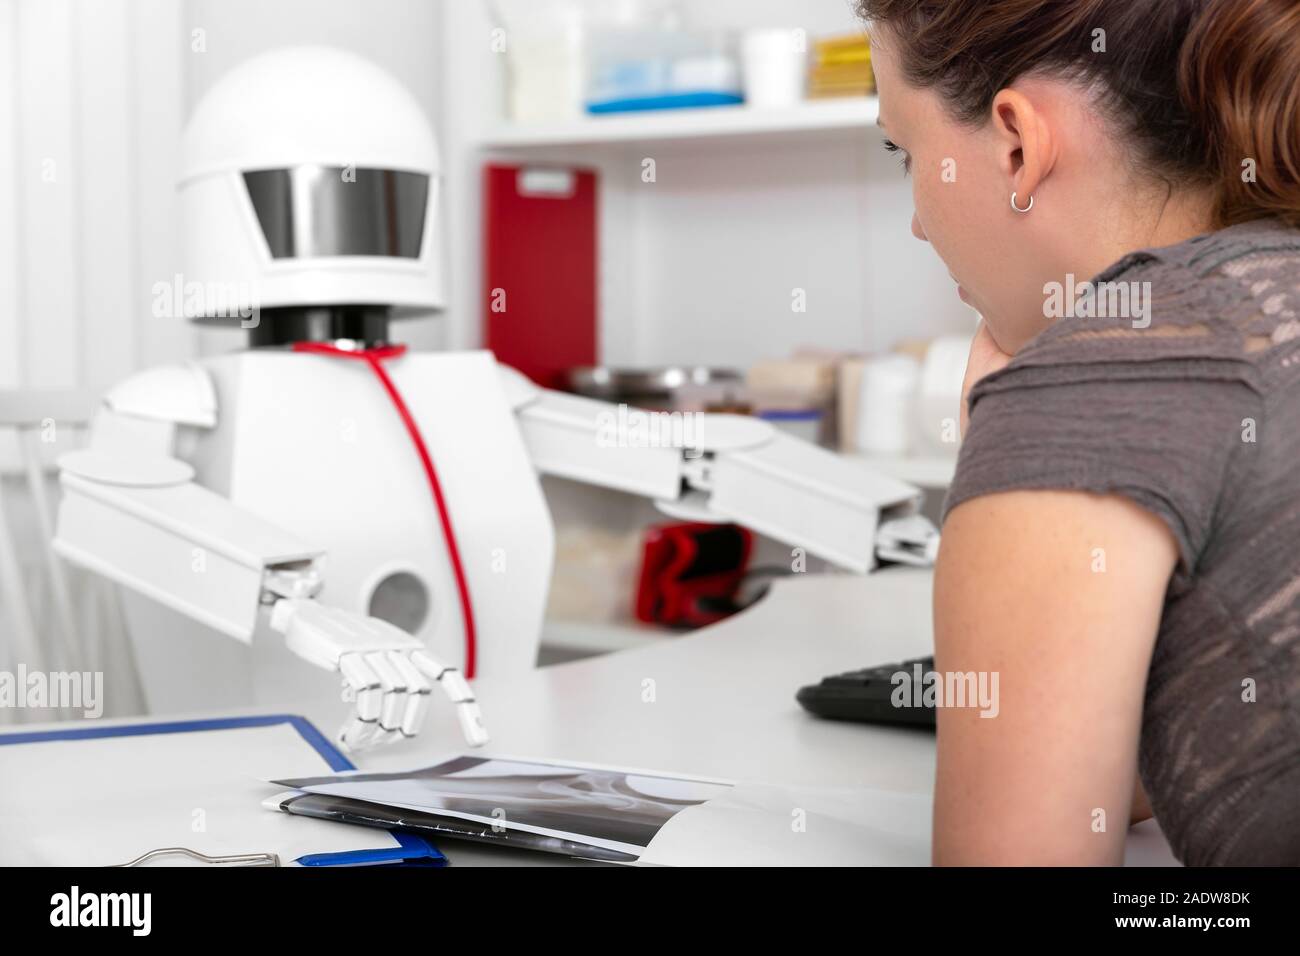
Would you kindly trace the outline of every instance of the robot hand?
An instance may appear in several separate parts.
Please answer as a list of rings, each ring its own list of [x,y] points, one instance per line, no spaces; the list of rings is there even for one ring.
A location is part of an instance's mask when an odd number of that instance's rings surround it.
[[[415,637],[384,621],[325,606],[310,599],[283,599],[276,602],[271,613],[271,627],[284,635],[289,649],[315,665],[342,674],[345,686],[355,697],[355,712],[340,730],[338,740],[346,751],[364,750],[412,737],[419,732],[432,688],[430,680],[439,684],[456,707],[464,737],[471,746],[480,746],[488,740],[476,699],[458,669],[439,664]]]

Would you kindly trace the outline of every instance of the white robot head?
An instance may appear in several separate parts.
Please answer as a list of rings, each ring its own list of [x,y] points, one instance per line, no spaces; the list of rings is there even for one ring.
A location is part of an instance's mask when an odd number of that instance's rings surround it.
[[[246,61],[222,77],[197,106],[184,132],[180,194],[185,236],[184,282],[204,289],[208,303],[221,303],[202,317],[259,313],[264,341],[306,336],[306,326],[350,317],[348,325],[382,328],[393,310],[434,310],[443,305],[437,212],[441,171],[435,137],[419,104],[393,76],[361,57],[331,48],[299,47],[274,51]],[[374,337],[336,331],[314,337]]]

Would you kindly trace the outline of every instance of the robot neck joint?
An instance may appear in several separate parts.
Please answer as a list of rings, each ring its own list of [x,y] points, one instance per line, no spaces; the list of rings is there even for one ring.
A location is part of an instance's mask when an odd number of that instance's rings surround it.
[[[249,330],[249,344],[251,348],[281,347],[303,342],[325,343],[354,348],[373,348],[389,344],[389,325],[391,310],[388,306],[349,305],[333,306],[282,307],[263,309],[257,326]]]

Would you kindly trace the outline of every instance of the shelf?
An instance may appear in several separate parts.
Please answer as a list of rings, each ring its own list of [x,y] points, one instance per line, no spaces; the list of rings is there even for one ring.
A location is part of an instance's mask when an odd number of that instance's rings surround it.
[[[632,113],[594,117],[555,124],[503,125],[482,139],[480,146],[485,149],[522,150],[557,147],[679,142],[736,138],[788,139],[810,135],[864,131],[874,126],[878,116],[877,98],[850,97],[841,99],[810,101],[790,109],[768,110],[737,106]]]

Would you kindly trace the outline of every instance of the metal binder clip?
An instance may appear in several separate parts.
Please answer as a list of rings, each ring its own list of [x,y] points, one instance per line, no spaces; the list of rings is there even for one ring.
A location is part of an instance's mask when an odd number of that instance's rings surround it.
[[[112,865],[117,868],[138,866],[154,858],[169,855],[182,855],[206,864],[219,864],[258,867],[279,867],[281,863],[277,853],[256,853],[219,856],[210,856],[184,847],[171,847],[152,850],[124,864]]]

